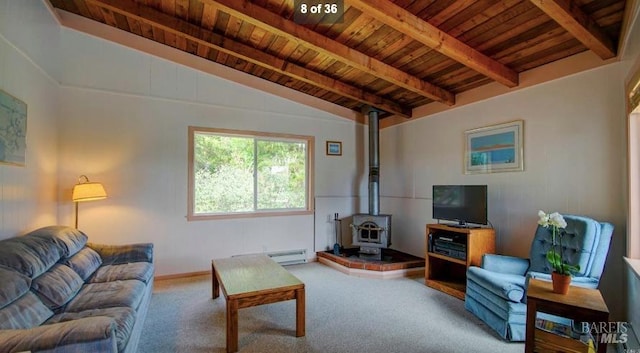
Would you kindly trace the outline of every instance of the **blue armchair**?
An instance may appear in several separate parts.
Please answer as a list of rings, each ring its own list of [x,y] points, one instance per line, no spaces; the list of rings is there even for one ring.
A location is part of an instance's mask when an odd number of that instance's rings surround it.
[[[550,280],[551,267],[546,259],[546,254],[551,244],[551,235],[547,228],[538,225],[530,251],[530,260],[508,256],[489,254],[483,256],[481,267],[470,266],[467,272],[467,284],[465,300],[465,308],[474,314],[494,330],[503,338],[510,341],[525,341],[526,305],[526,287],[530,278],[536,278]],[[593,288],[597,288],[603,271],[613,231],[611,224],[580,216],[563,215],[567,223],[566,234],[563,239],[563,253],[568,262],[580,266],[579,272],[574,274],[571,285]]]

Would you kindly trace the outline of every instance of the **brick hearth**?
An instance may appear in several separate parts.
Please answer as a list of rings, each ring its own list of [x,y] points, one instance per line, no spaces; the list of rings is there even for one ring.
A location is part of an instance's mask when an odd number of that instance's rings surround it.
[[[353,276],[379,278],[388,278],[403,277],[423,275],[424,271],[425,260],[421,258],[392,249],[383,249],[383,256],[381,261],[362,259],[358,257],[358,248],[352,249],[344,249],[340,255],[336,255],[331,251],[325,251],[317,252],[318,261],[342,272]]]

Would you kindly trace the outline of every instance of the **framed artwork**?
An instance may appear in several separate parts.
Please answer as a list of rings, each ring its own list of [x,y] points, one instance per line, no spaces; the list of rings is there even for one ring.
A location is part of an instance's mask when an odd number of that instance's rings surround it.
[[[0,164],[5,164],[21,166],[25,166],[26,152],[27,104],[0,89]]]
[[[465,131],[464,173],[468,174],[522,171],[524,171],[523,158],[523,121],[519,120],[511,122]]]
[[[328,155],[337,156],[341,156],[342,154],[342,143],[338,141],[326,141],[326,154]]]

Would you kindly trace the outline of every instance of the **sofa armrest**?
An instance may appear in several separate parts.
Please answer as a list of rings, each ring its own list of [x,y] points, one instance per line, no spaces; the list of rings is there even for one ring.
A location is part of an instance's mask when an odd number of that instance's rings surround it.
[[[510,256],[491,254],[484,254],[482,260],[482,268],[493,272],[518,275],[523,276],[526,274],[530,264],[529,260],[521,258]]]
[[[110,352],[117,353],[117,344],[115,332],[115,323],[113,319],[103,316],[95,316],[55,324],[43,325],[29,329],[20,329],[0,330],[0,346],[3,352],[22,352],[27,351],[34,352],[64,352],[68,351],[87,352]]]
[[[513,302],[517,302],[521,301],[524,294],[525,277],[519,275],[500,273],[473,266],[470,266],[467,271],[467,289],[472,288],[476,291],[484,293],[485,299],[492,301],[493,296]]]
[[[86,245],[99,253],[102,259],[102,263],[105,265],[113,265],[137,262],[146,262],[153,263],[153,243],[142,243],[122,245],[108,245],[89,243]]]

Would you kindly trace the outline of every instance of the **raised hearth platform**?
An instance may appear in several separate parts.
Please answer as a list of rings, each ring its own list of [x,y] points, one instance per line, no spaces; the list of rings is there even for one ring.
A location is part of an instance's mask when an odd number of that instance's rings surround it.
[[[322,251],[316,253],[319,262],[352,276],[383,279],[403,277],[424,276],[425,259],[391,249],[382,249],[382,261],[363,259],[358,257],[358,248],[351,249],[344,249],[340,255],[336,255],[331,251]]]

